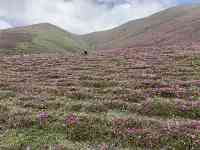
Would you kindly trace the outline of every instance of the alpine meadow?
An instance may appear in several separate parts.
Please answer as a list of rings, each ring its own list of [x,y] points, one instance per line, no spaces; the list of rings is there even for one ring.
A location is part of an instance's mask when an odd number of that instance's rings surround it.
[[[18,26],[0,30],[0,150],[200,150],[200,4],[195,3],[174,6],[163,10],[146,17],[130,21],[111,29],[84,34],[72,33],[50,23],[42,23],[25,26]],[[121,5],[121,1],[115,5]]]

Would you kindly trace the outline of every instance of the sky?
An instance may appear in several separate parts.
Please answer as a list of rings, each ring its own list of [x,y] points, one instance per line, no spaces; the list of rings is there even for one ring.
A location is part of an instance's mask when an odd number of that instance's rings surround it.
[[[70,32],[78,34],[85,34],[91,32],[99,31],[109,29],[118,26],[127,22],[133,20],[145,17],[170,7],[187,3],[192,3],[196,2],[200,0],[0,0],[0,29],[9,28],[19,26],[24,26],[34,24],[47,22],[58,26]]]

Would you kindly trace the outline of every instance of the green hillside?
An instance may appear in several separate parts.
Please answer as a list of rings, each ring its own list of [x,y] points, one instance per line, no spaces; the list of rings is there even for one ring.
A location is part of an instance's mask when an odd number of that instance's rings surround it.
[[[86,44],[82,41],[75,35],[65,31],[53,25],[46,23],[42,23],[44,24],[38,24],[25,27],[21,27],[17,28],[4,30],[0,31],[0,53],[3,54],[17,54],[48,53],[63,53],[80,52],[86,48],[87,48]]]
[[[10,29],[0,31],[0,54],[12,54],[53,53],[80,53],[85,49],[89,50],[110,49],[117,48],[138,47],[174,47],[182,49],[188,48],[195,49],[199,46],[199,40],[200,35],[199,28],[200,24],[198,20],[200,19],[200,5],[189,5],[185,6],[181,6],[170,8],[142,19],[134,20],[113,29],[99,32],[96,32],[84,35],[76,35],[59,28],[56,26],[46,23],[38,24],[29,26]]]

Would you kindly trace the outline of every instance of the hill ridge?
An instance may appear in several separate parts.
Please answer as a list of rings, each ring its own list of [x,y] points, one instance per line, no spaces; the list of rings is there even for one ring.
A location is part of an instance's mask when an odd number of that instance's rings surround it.
[[[172,26],[177,24],[181,26],[184,23],[189,23],[191,22],[191,18],[195,18],[192,20],[196,20],[200,18],[200,5],[185,5],[181,6],[178,6],[164,10],[155,14],[151,15],[151,16],[136,20],[130,21],[129,22],[118,27],[113,29],[100,32],[96,32],[84,35],[83,36],[82,38],[85,39],[95,45],[97,49],[102,49],[119,48],[123,48],[132,46],[132,47],[140,45],[142,46],[142,44],[140,43],[148,43],[149,40],[153,40],[151,36],[148,40],[142,40],[146,38],[144,37],[148,37],[150,36],[146,34],[150,31],[148,30],[154,30],[150,33],[155,35],[154,36],[153,38],[158,39],[161,37],[158,37],[158,33],[163,31],[165,30],[164,26],[170,21]],[[162,30],[156,31],[158,30],[156,29],[161,27],[163,26]],[[139,38],[142,42],[137,42]],[[165,35],[166,34],[161,35],[164,37]],[[155,44],[151,46],[156,46],[156,44]],[[177,44],[181,44],[181,41],[180,43]],[[186,35],[188,34],[187,32]]]
[[[40,23],[22,27],[11,28],[11,29],[0,30],[0,54],[18,54],[25,53],[23,54],[42,53],[75,53],[79,53],[83,50],[87,48],[87,44],[83,41],[77,37],[77,35],[71,33],[66,31],[65,30],[58,27],[49,23]]]
[[[166,48],[191,49],[200,49],[200,43],[198,40],[200,37],[200,4],[195,5],[186,5],[173,7],[154,14],[148,17],[127,22],[127,23],[115,28],[108,30],[81,35],[74,34],[67,31],[52,24],[48,23],[44,23],[34,24],[29,26],[19,27],[4,30],[0,30],[0,53],[16,54],[21,53],[79,53],[85,49],[90,50],[94,50],[124,48],[133,47],[137,48],[154,47]]]

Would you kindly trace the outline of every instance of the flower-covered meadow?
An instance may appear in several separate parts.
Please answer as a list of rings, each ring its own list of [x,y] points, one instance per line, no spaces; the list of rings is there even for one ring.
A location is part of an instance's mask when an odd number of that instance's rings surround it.
[[[200,57],[199,53],[184,51],[174,51],[151,49],[151,52],[146,49],[140,50],[128,48],[130,49],[115,49],[107,51],[100,51],[96,54],[92,54],[87,56],[34,55],[20,56],[0,56],[0,149],[5,150],[49,149],[60,150],[129,150],[135,149],[142,150],[150,149],[155,150],[165,149],[168,150],[198,150],[200,146]]]

